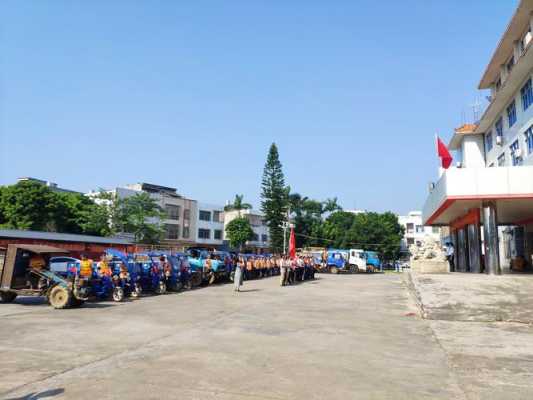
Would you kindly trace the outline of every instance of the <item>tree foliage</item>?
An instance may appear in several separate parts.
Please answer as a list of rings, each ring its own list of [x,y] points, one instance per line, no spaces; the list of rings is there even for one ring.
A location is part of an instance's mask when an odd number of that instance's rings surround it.
[[[240,249],[241,250],[245,243],[253,238],[254,234],[253,230],[248,219],[244,217],[239,217],[234,219],[228,223],[225,229],[227,236],[230,242],[231,247]]]
[[[133,233],[136,242],[151,244],[156,244],[161,240],[164,230],[160,222],[162,219],[166,218],[166,214],[153,198],[147,192],[141,192],[136,195],[117,200],[115,211],[115,215],[110,218],[116,223],[116,228],[123,232]]]
[[[229,204],[224,207],[224,211],[238,211],[239,217],[241,214],[241,210],[251,209],[252,205],[243,201],[244,196],[236,194],[233,203]]]
[[[276,144],[272,143],[269,151],[262,178],[261,209],[264,214],[264,218],[269,229],[271,247],[274,252],[283,252],[283,231],[282,224],[287,220],[286,215],[288,203],[288,191],[285,185],[284,175],[282,169],[282,165],[279,159],[279,154]]]
[[[79,193],[61,192],[52,191],[49,187],[37,182],[22,181],[14,185],[0,187],[0,227],[8,229],[15,229],[109,236],[119,232],[133,233],[138,242],[154,243],[159,241],[162,231],[158,222],[164,214],[157,204],[146,192],[124,199],[117,199],[113,194],[101,192],[96,201]]]

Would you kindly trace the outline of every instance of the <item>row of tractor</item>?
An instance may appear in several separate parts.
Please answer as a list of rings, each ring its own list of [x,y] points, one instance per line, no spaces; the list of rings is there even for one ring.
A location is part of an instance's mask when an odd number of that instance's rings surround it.
[[[144,292],[158,295],[212,284],[216,282],[232,281],[234,276],[237,254],[221,251],[208,251],[201,249],[191,249],[185,253],[158,251],[127,254],[114,249],[107,249],[97,262],[82,255],[80,259],[71,257],[66,250],[49,246],[35,245],[10,245],[5,249],[0,249],[0,299],[4,302],[13,302],[17,296],[45,296],[52,307],[59,309],[79,306],[89,300],[111,300],[119,302],[127,298],[139,298]],[[281,272],[268,255],[245,254],[246,268],[244,272],[244,279],[255,279],[276,275]]]

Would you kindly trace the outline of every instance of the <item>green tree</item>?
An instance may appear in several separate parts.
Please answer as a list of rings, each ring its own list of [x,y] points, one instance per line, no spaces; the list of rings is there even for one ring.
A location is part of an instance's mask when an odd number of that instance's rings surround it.
[[[151,196],[145,192],[140,193],[117,201],[117,208],[112,218],[115,222],[117,228],[124,232],[133,233],[135,241],[140,243],[155,244],[159,243],[163,235],[164,230],[159,220],[166,218],[166,214]]]
[[[106,205],[98,204],[88,197],[78,193],[56,193],[60,210],[57,216],[57,227],[59,232],[80,233],[103,236],[109,236],[111,232],[109,221],[109,214]]]
[[[274,252],[283,252],[283,230],[282,225],[287,219],[286,215],[288,203],[288,191],[285,185],[284,175],[282,169],[282,165],[279,159],[279,154],[276,144],[272,143],[269,151],[262,178],[261,209],[264,214],[265,221],[269,229],[271,247]]]
[[[230,242],[231,247],[238,248],[241,252],[245,243],[253,238],[254,234],[252,228],[248,219],[244,217],[239,217],[234,219],[228,223],[225,229],[227,235]]]
[[[243,202],[243,195],[240,195],[236,194],[234,200],[232,204],[229,204],[224,207],[224,211],[238,211],[239,218],[241,215],[241,211],[244,210],[251,209],[252,205],[248,203]]]
[[[338,211],[342,211],[342,207],[338,204],[338,200],[337,197],[335,197],[331,199],[326,199],[323,203],[323,212],[328,213],[332,213]]]
[[[2,227],[9,229],[35,230],[44,231],[57,231],[57,222],[58,216],[61,212],[57,195],[44,185],[36,182],[27,181],[23,181],[14,185],[8,186],[3,188],[0,202],[0,206],[2,217]]]
[[[342,211],[338,211],[329,215],[326,219],[323,225],[322,230],[324,236],[327,240],[327,246],[337,248],[349,248],[354,246],[350,241],[352,239],[348,234],[354,223],[356,215],[352,213]]]

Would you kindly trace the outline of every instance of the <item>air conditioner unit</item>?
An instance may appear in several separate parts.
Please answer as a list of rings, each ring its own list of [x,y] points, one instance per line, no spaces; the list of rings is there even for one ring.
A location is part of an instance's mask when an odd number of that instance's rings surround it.
[[[515,150],[514,149],[513,156],[517,158],[521,158],[522,156],[522,150],[523,149],[519,148]]]
[[[496,144],[500,146],[503,144],[503,137],[501,136],[496,136]]]
[[[460,161],[456,163],[456,167],[458,168],[462,168],[463,165],[462,162],[461,163]]]

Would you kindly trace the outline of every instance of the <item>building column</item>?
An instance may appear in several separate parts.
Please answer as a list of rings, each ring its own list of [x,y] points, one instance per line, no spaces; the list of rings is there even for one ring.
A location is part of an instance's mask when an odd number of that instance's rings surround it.
[[[493,202],[487,202],[482,205],[483,219],[484,242],[485,252],[485,273],[493,275],[497,275],[501,274],[501,270],[499,256],[499,247],[498,230],[497,219],[496,204]]]

